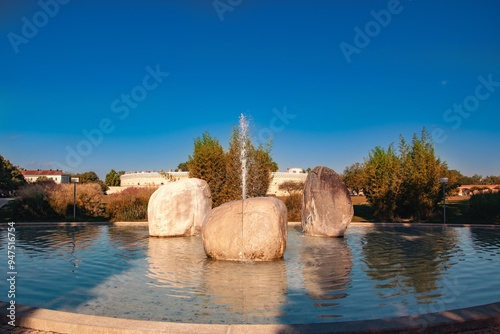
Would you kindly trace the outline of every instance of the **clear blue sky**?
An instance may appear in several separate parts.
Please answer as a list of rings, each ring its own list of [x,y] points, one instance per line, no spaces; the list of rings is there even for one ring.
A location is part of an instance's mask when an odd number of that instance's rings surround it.
[[[14,164],[28,169],[55,168],[76,172],[95,170],[102,179],[110,169],[130,171],[174,168],[192,153],[193,139],[207,130],[227,148],[229,133],[241,113],[250,114],[254,121],[253,135],[256,142],[274,132],[273,156],[280,169],[325,165],[339,172],[352,163],[361,162],[376,145],[387,146],[402,134],[408,139],[425,126],[434,135],[436,152],[449,166],[465,174],[500,175],[500,36],[500,1],[320,1],[232,0],[202,1],[186,0],[164,1],[49,0],[33,1],[2,0],[0,4],[0,153]]]

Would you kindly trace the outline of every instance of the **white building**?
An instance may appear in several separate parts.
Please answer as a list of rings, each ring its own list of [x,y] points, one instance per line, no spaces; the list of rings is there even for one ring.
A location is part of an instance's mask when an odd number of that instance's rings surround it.
[[[157,172],[153,170],[154,171],[149,171],[129,172],[124,174],[120,176],[121,184],[120,182],[121,187],[154,186],[161,186],[171,181],[163,176],[164,172],[162,171]],[[178,180],[188,178],[188,172],[173,172],[170,170],[166,174],[170,175],[174,180]]]
[[[59,184],[66,184],[70,182],[70,176],[57,169],[55,170],[43,170],[37,169],[39,170],[22,170],[21,172],[27,182],[35,182],[38,178],[43,176],[53,180]]]
[[[153,186],[161,186],[166,184],[171,181],[163,176],[163,171],[158,172],[152,171],[129,172],[120,176],[121,184],[121,188]],[[290,181],[305,182],[308,174],[303,172],[303,169],[299,168],[292,168],[284,172],[273,172],[272,175],[273,176],[267,194],[269,196],[284,196],[288,195],[286,191],[279,190],[280,184],[286,181]],[[175,180],[178,180],[188,178],[188,172],[174,172],[170,170],[166,173]],[[117,190],[113,190],[115,193]]]

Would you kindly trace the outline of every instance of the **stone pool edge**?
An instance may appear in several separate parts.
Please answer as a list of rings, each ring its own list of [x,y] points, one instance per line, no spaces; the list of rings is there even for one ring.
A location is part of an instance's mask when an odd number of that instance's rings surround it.
[[[414,227],[448,227],[493,228],[500,228],[500,225],[488,224],[446,224],[446,225],[438,223],[396,223],[374,222],[351,222],[348,226],[391,226]],[[94,225],[127,226],[148,226],[148,222],[114,222],[105,221],[101,222],[15,222],[15,225],[20,226],[90,226]],[[288,222],[288,225],[301,225],[301,222]],[[0,222],[0,227],[4,226],[8,226],[8,222]]]
[[[45,331],[51,331],[65,333],[98,334],[102,333],[111,334],[176,333],[212,333],[216,334],[279,333],[418,333],[447,333],[468,330],[482,329],[500,325],[500,302],[478,306],[419,315],[369,320],[324,323],[302,324],[290,324],[250,325],[196,324],[133,320],[79,314],[45,309],[21,305],[16,305],[16,326]],[[6,309],[9,303],[0,301],[1,324],[6,325],[8,321]]]

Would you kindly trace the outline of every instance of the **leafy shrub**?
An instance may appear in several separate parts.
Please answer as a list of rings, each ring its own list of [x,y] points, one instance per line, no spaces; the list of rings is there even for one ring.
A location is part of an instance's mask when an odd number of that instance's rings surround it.
[[[155,187],[131,187],[133,188],[128,188],[119,193],[109,195],[109,202],[106,207],[106,211],[112,221],[143,221],[147,220],[147,209],[149,200],[151,196],[157,188]]]
[[[20,188],[16,193],[17,199],[11,204],[13,217],[20,220],[29,219],[37,220],[42,219],[54,219],[60,217],[52,208],[49,204],[47,186],[40,184],[30,184]]]
[[[301,221],[301,209],[302,193],[297,193],[295,192],[285,198],[284,201],[285,204],[288,212],[288,221],[297,222]]]
[[[470,199],[470,206],[469,208],[471,217],[482,219],[493,220],[500,219],[500,191],[495,193],[491,193],[477,194],[473,195]]]
[[[74,184],[57,184],[51,181],[47,181],[38,183],[26,185],[17,191],[17,199],[12,205],[12,211],[14,218],[22,220],[36,220],[43,219],[56,220],[73,217]],[[76,203],[77,215],[80,217],[100,217],[103,213],[102,204],[102,192],[99,184],[86,184],[84,185],[77,185],[76,192]]]
[[[78,216],[93,217],[101,216],[104,212],[102,205],[102,197],[103,195],[100,184],[94,183],[89,183],[85,184],[76,184],[76,207]],[[49,192],[49,202],[52,208],[61,216],[73,216],[74,184],[61,184],[54,190]]]

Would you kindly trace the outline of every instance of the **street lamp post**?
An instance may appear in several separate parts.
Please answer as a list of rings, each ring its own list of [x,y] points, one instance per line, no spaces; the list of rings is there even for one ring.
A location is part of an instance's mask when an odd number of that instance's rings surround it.
[[[71,178],[71,182],[74,183],[74,211],[73,209],[74,217],[74,222],[76,219],[76,183],[80,182],[79,181],[79,178]]]
[[[444,201],[443,203],[444,225],[446,225],[446,200],[445,185],[448,181],[448,178],[440,178],[440,182],[443,183],[443,195]]]

